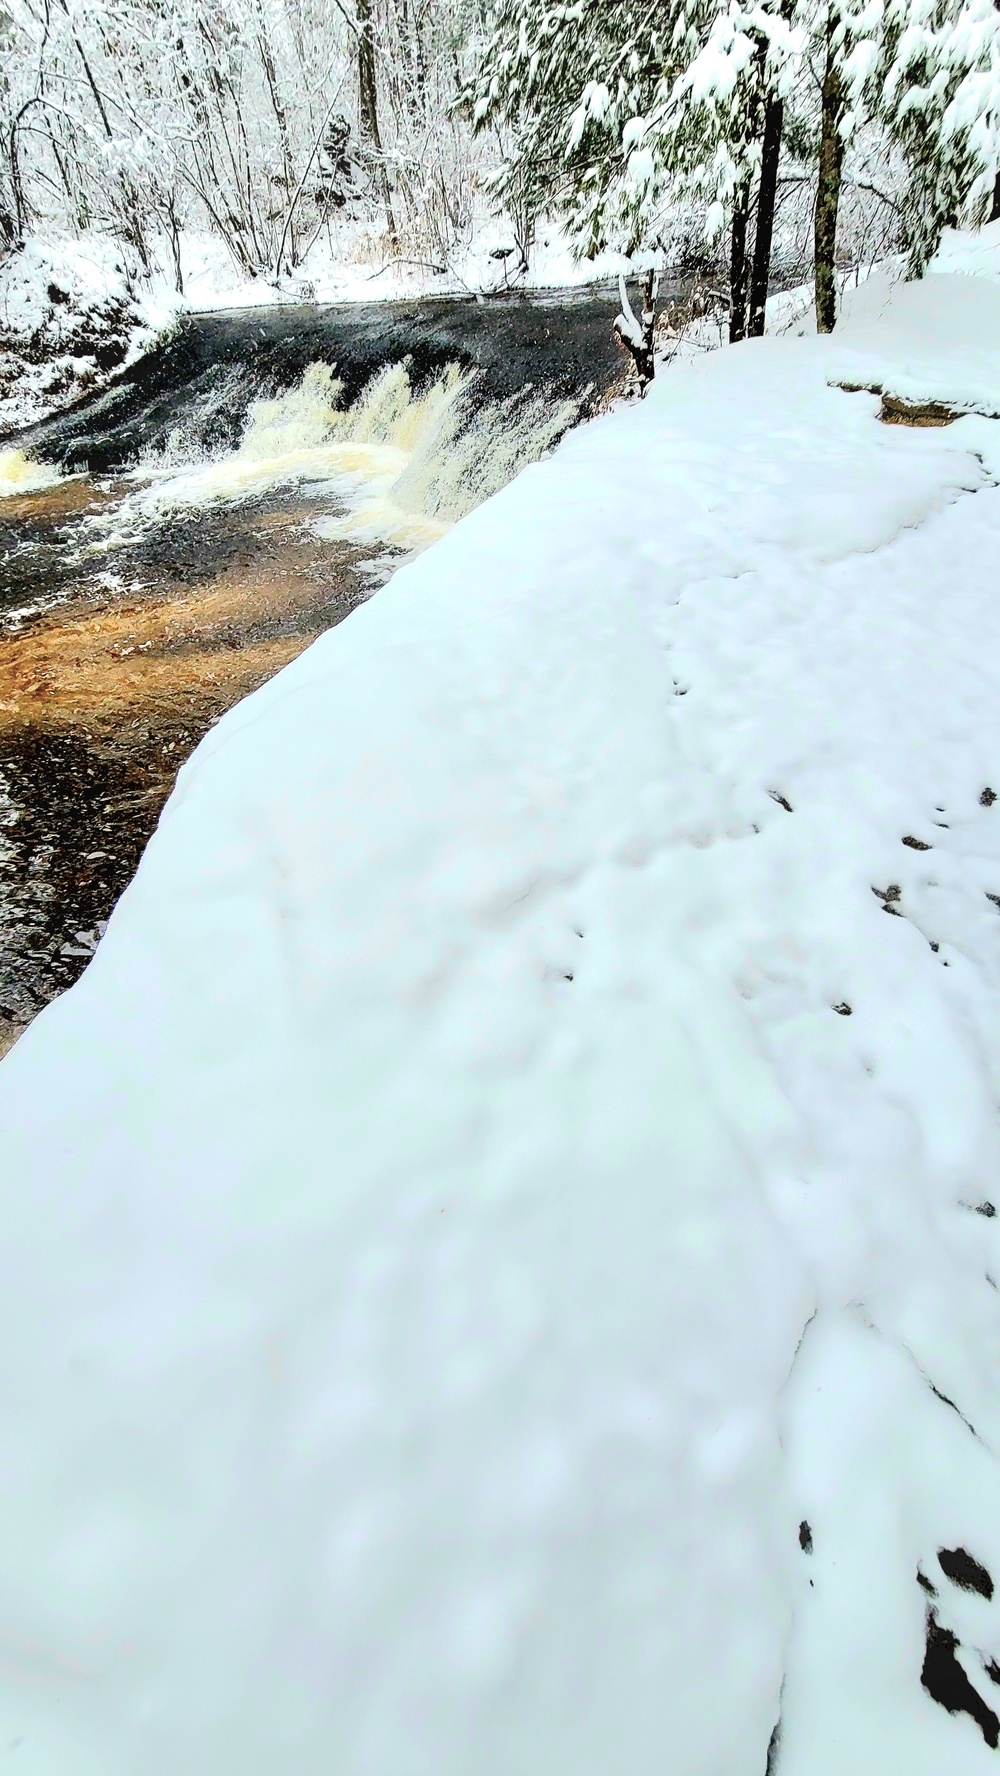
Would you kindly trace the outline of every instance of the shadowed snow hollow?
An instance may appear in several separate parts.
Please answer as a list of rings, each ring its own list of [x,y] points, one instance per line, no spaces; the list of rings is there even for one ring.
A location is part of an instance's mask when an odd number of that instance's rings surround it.
[[[84,980],[38,1019],[0,1067],[4,1243],[0,1723],[30,1776],[330,1776],[761,1776],[769,1757],[781,1776],[970,1776],[993,1769],[1000,1666],[998,1067],[1000,1060],[1000,755],[999,448],[985,418],[930,432],[879,425],[876,397],[830,388],[839,341],[750,342],[667,378],[642,407],[579,429],[216,727],[190,762]],[[892,308],[879,347],[893,358]]]

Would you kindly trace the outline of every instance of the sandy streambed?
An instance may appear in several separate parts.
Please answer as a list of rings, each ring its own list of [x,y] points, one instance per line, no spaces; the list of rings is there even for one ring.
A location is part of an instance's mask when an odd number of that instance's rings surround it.
[[[115,506],[116,488],[97,488],[84,477],[5,500],[0,515],[0,956],[0,1051],[49,998],[71,984],[91,957],[115,902],[137,865],[179,768],[209,726],[370,593],[372,547],[322,539],[312,530],[318,503],[294,490],[270,491],[253,501],[170,518],[113,552],[85,553],[88,528]]]

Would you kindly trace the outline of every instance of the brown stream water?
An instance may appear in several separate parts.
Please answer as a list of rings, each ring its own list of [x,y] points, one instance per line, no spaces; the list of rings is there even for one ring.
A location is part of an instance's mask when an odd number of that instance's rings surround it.
[[[115,902],[134,872],[179,767],[211,724],[232,704],[259,686],[371,592],[371,543],[319,539],[311,527],[318,511],[336,509],[336,502],[304,499],[298,490],[276,490],[160,527],[140,542],[115,551],[112,574],[105,559],[68,565],[81,524],[114,500],[115,490],[75,481],[4,500],[0,512],[0,557],[38,572],[45,557],[59,559],[57,603],[0,631],[0,1045],[78,975],[95,948]]]

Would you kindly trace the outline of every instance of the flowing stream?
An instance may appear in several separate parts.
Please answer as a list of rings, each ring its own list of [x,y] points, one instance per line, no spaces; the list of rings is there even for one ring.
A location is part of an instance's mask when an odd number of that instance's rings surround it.
[[[0,1046],[83,969],[96,947],[115,901],[132,875],[180,764],[215,720],[373,592],[402,558],[432,543],[603,400],[623,367],[610,330],[617,300],[609,290],[595,289],[491,301],[463,300],[195,316],[101,395],[0,444]]]

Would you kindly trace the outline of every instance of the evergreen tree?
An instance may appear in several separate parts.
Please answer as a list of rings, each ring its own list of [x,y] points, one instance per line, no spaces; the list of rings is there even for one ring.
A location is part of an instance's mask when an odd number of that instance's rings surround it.
[[[652,121],[649,135],[656,134],[671,157],[678,185],[709,200],[709,232],[720,233],[728,222],[730,245],[730,339],[763,334],[786,100],[800,75],[806,36],[793,14],[793,0],[766,0],[745,7],[736,0],[724,0],[690,21],[686,32],[687,66],[675,83],[661,115]]]
[[[992,0],[888,0],[881,57],[876,72],[876,104],[889,132],[905,156],[908,174],[906,209],[909,220],[911,274],[920,275],[937,246],[944,224],[980,220],[992,211],[1000,166],[1000,17]]]
[[[494,188],[510,208],[561,211],[580,250],[592,255],[608,244],[629,252],[662,242],[666,212],[684,198],[705,204],[709,237],[729,233],[731,339],[763,333],[786,107],[804,96],[810,64],[818,81],[814,234],[817,327],[828,332],[836,319],[836,245],[845,152],[862,116],[884,132],[906,163],[911,270],[922,270],[946,220],[985,213],[1000,194],[1000,16],[993,0],[666,0],[641,13],[625,0],[598,7],[581,0],[499,0],[468,103],[478,129],[498,124],[509,132],[509,151]]]
[[[591,257],[611,241],[627,252],[646,244],[654,221],[657,170],[634,142],[640,122],[654,107],[681,66],[674,42],[675,20],[669,2],[641,13],[627,0],[594,7],[585,0],[499,0],[492,13],[492,31],[480,55],[478,73],[465,101],[477,128],[508,126],[505,164],[492,183],[495,193],[513,211],[523,210],[534,219],[545,209],[562,213],[580,250]]]
[[[820,121],[814,225],[814,278],[817,331],[832,332],[836,318],[836,246],[845,150],[859,119],[863,92],[878,61],[882,8],[871,0],[863,0],[860,9],[847,0],[820,0],[810,21],[820,84]]]
[[[685,194],[708,201],[711,234],[731,229],[731,337],[763,332],[785,99],[799,69],[806,33],[791,21],[794,0],[760,0],[744,7],[738,0],[679,0],[641,14],[620,0],[599,9],[577,1],[499,0],[468,103],[478,129],[502,122],[511,128],[510,154],[494,188],[505,203],[560,210],[581,250],[592,255],[609,244],[631,252],[656,242],[667,201]]]

